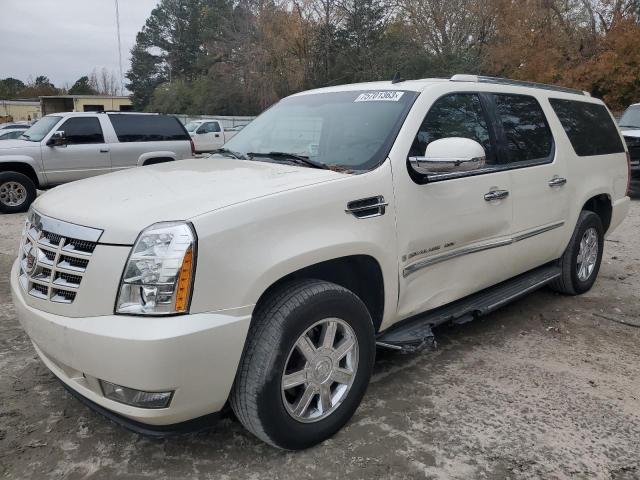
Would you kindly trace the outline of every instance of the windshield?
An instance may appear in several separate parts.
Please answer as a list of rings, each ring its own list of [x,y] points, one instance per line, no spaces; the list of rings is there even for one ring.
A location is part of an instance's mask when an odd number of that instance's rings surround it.
[[[60,121],[61,117],[53,116],[45,116],[34,124],[34,125],[23,133],[20,138],[30,141],[36,142],[40,142],[51,130],[56,124]]]
[[[201,124],[200,122],[190,122],[185,125],[187,132],[195,132],[197,129]]]
[[[309,94],[285,98],[259,116],[235,135],[224,148],[251,158],[253,154],[263,154],[255,159],[268,159],[268,153],[275,152],[293,154],[311,159],[317,163],[348,170],[360,171],[374,168],[384,161],[408,111],[417,96],[417,92],[392,90],[388,91],[352,91]],[[272,160],[287,160],[282,154]]]
[[[640,105],[636,106],[630,106],[625,112],[621,118],[619,122],[619,126],[622,127],[640,128]]]

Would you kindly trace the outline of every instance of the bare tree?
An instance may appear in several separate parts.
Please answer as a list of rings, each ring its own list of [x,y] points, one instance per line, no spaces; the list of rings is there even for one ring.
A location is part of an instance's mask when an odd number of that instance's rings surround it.
[[[492,29],[494,12],[490,3],[482,0],[399,0],[399,5],[404,12],[409,23],[413,26],[416,36],[421,39],[427,51],[437,56],[448,57],[459,55],[465,55],[472,49],[483,46]]]
[[[101,95],[106,95],[113,96],[121,94],[122,91],[120,83],[117,76],[114,71],[111,71],[104,67],[99,70],[97,68],[93,70],[89,77],[89,83],[92,89]]]

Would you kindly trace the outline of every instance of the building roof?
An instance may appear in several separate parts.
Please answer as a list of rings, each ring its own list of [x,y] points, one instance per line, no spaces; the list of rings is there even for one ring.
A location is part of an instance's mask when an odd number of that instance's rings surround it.
[[[40,105],[40,101],[33,99],[12,99],[4,100],[0,99],[0,103],[3,104],[10,104],[31,105]]]
[[[40,96],[39,99],[60,98],[64,98],[77,99],[81,98],[96,99],[124,99],[128,100],[131,98],[128,96],[102,95],[52,95],[50,96]]]

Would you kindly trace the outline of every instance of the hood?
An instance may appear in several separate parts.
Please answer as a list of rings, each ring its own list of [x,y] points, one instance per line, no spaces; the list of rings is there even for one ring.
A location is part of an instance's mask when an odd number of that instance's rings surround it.
[[[4,140],[0,141],[0,150],[21,148],[28,147],[39,146],[39,142],[31,142],[26,140],[14,139],[9,140]]]
[[[133,244],[141,230],[156,222],[176,220],[187,220],[198,215],[264,196],[313,184],[344,178],[344,174],[326,170],[262,162],[247,161],[216,157],[178,161],[131,169],[78,181],[53,188],[37,199],[33,207],[43,215],[69,222],[104,230],[100,243]]]
[[[621,127],[620,129],[623,135],[624,136],[640,138],[640,129],[633,128],[627,127]]]

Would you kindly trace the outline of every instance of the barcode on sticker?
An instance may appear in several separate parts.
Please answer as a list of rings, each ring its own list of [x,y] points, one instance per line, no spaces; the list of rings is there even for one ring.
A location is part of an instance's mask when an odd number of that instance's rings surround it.
[[[355,102],[382,101],[398,101],[403,96],[404,92],[400,91],[381,91],[377,92],[369,92],[360,94],[354,101]]]

